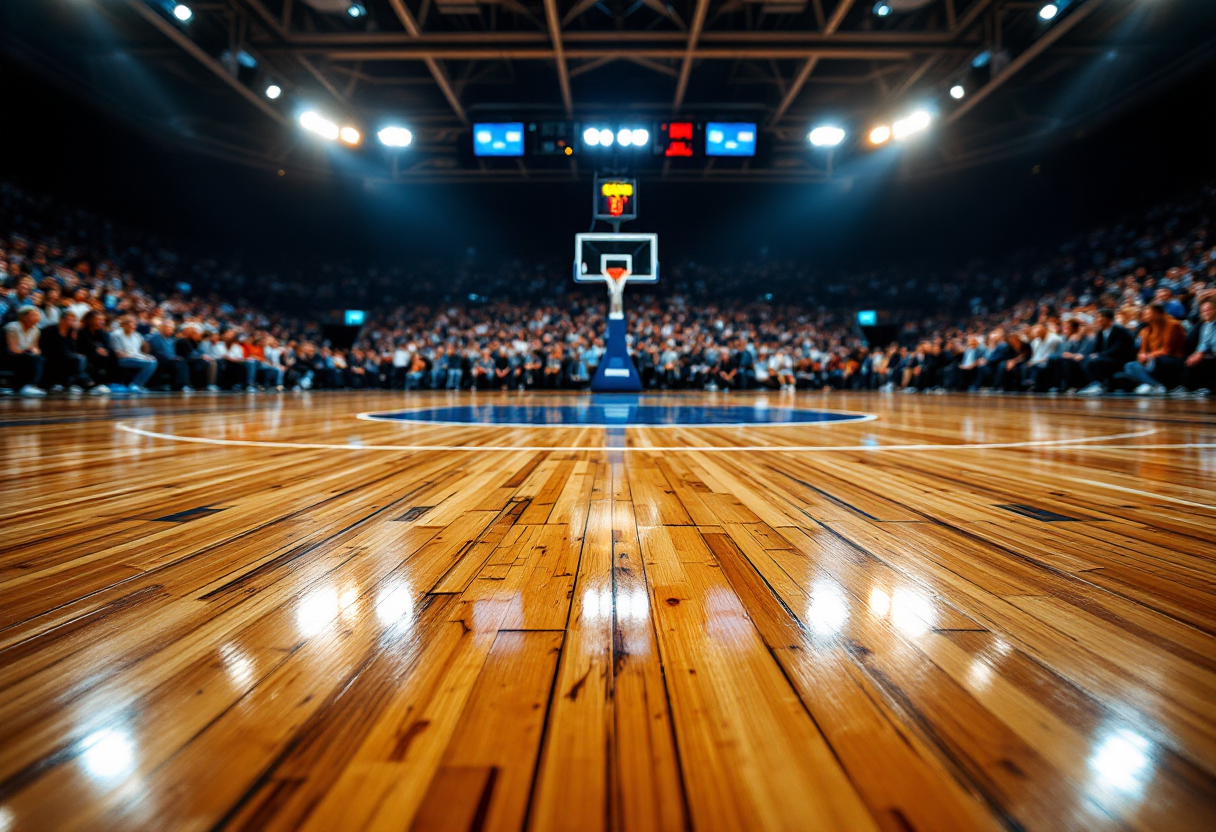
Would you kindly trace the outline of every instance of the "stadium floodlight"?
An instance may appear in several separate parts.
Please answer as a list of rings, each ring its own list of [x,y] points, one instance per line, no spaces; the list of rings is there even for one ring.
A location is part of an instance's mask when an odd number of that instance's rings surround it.
[[[409,146],[412,142],[413,136],[411,131],[403,127],[397,126],[389,126],[380,130],[377,135],[381,144],[387,147],[398,148],[403,148]]]
[[[1049,21],[1055,18],[1058,14],[1060,10],[1058,5],[1054,3],[1048,3],[1041,7],[1038,13],[1039,18],[1045,21]]]
[[[869,140],[874,145],[881,145],[888,141],[891,137],[891,128],[886,125],[879,125],[871,130],[869,134]]]
[[[323,117],[315,111],[310,110],[303,113],[299,118],[299,122],[303,128],[319,135],[328,140],[333,141],[339,139],[340,131],[337,124]]]
[[[895,121],[892,127],[892,135],[897,140],[902,140],[915,133],[922,131],[928,127],[931,122],[931,115],[926,110],[917,110],[905,118]]]
[[[265,90],[265,95],[272,100],[276,99],[281,96],[282,91],[281,87],[272,83],[267,86]]]
[[[950,88],[949,93],[951,97],[957,100],[962,99],[965,95],[965,90],[962,85],[956,84]]]
[[[881,0],[873,6],[872,10],[875,15],[879,17],[885,17],[890,15],[892,11],[892,7],[886,2]]]
[[[831,125],[825,125],[814,128],[809,132],[808,138],[811,144],[816,147],[834,147],[840,144],[844,140],[846,133],[844,129]]]
[[[631,132],[632,141],[634,146],[639,147],[645,146],[649,141],[650,136],[649,131],[643,128],[634,128]]]
[[[617,143],[624,147],[629,147],[633,145],[632,131],[627,128],[621,128],[617,134],[616,139]]]
[[[356,146],[362,141],[362,136],[359,130],[351,126],[343,126],[338,133],[343,142],[351,146]]]
[[[613,143],[614,138],[611,130],[607,128],[604,128],[599,131],[599,138],[600,144],[604,147],[610,147]]]
[[[192,9],[187,5],[179,3],[175,5],[172,11],[173,16],[179,21],[184,23],[189,21],[193,15]]]
[[[364,15],[366,12],[365,8],[359,3],[352,3],[347,9],[347,14],[352,18],[358,18]]]
[[[598,146],[600,143],[600,132],[598,128],[593,127],[589,127],[584,130],[583,139],[585,144],[592,147]]]

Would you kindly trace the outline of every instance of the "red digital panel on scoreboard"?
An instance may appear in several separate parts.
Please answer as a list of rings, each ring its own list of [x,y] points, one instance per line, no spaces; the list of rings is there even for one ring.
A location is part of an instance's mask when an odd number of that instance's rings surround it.
[[[692,157],[694,153],[694,122],[672,122],[661,125],[661,132],[663,136],[663,155],[667,157]]]

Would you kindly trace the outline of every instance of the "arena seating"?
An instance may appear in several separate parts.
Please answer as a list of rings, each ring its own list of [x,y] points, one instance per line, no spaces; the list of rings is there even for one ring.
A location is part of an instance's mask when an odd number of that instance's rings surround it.
[[[4,184],[0,192],[0,314],[5,329],[0,387],[26,394],[163,390],[228,389],[254,392],[290,389],[577,389],[587,386],[603,353],[604,299],[597,290],[570,285],[561,259],[540,263],[506,262],[489,269],[470,263],[425,263],[406,274],[400,267],[356,270],[335,263],[281,274],[172,253],[158,241]],[[1003,260],[935,274],[897,267],[865,274],[820,274],[804,264],[772,262],[737,265],[678,262],[666,268],[664,282],[630,298],[634,358],[649,389],[863,389],[938,392],[957,390],[1205,395],[1216,379],[1216,311],[1216,241],[1212,236],[1216,185],[1148,210],[1134,221],[1092,231],[1051,250],[1029,250]],[[369,322],[351,349],[331,348],[320,327],[338,304],[370,309]],[[866,344],[851,321],[862,305],[897,311],[903,326],[897,344]],[[44,328],[42,355],[22,355],[19,332]]]

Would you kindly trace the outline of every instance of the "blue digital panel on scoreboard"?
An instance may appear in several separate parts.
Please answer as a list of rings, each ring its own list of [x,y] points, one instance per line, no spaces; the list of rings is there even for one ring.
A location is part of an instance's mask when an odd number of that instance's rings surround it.
[[[476,156],[495,156],[520,157],[524,155],[524,126],[522,122],[510,123],[474,123],[473,134],[473,148]]]
[[[757,124],[753,123],[724,123],[708,122],[705,128],[706,156],[754,156],[756,151]]]

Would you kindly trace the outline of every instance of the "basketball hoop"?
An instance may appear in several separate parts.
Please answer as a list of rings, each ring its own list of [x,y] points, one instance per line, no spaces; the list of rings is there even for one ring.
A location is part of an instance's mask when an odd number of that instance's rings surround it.
[[[641,390],[641,380],[628,351],[623,298],[626,285],[631,282],[654,283],[658,281],[657,235],[650,233],[645,234],[601,233],[590,232],[575,234],[574,280],[579,283],[604,282],[609,296],[605,348],[591,385],[594,392],[636,392]]]

